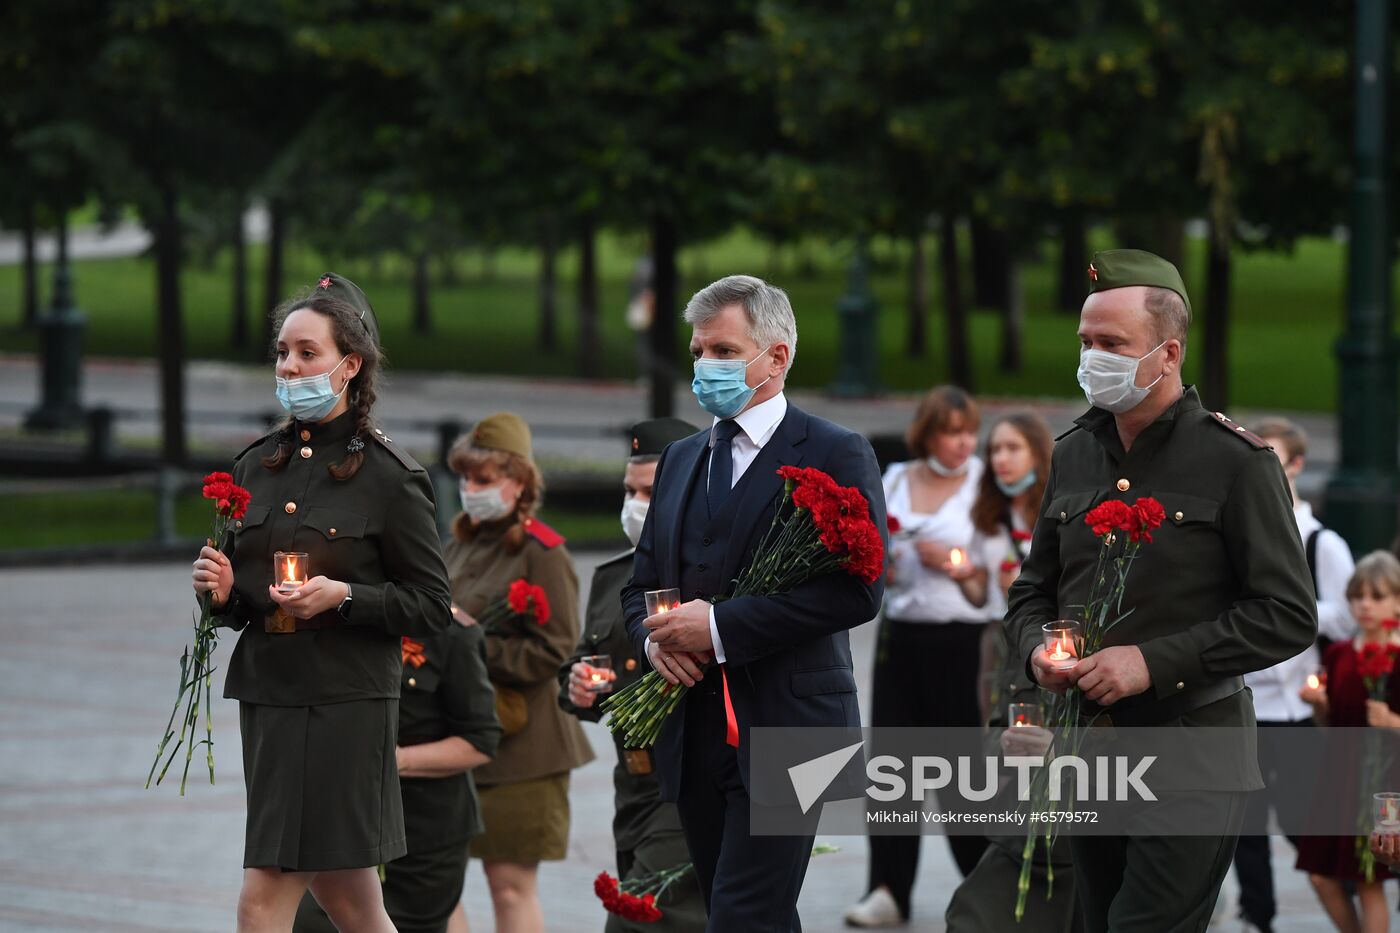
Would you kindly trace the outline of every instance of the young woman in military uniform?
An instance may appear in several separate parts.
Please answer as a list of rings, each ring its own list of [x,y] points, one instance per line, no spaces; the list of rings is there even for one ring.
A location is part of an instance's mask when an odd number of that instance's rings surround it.
[[[442,633],[404,640],[397,758],[407,836],[408,854],[383,866],[383,903],[399,933],[444,933],[454,909],[459,909],[470,841],[482,829],[472,769],[490,760],[502,735],[486,667],[483,629],[453,625]],[[292,933],[336,933],[328,917],[309,894],[303,898]]]
[[[426,635],[451,626],[447,580],[436,529],[431,485],[424,469],[372,425],[380,357],[375,317],[366,296],[348,280],[328,273],[310,293],[277,311],[277,394],[291,418],[236,457],[233,477],[252,493],[252,502],[220,551],[206,546],[193,566],[195,591],[208,594],[225,625],[243,631],[228,663],[225,696],[239,700],[248,814],[238,930],[287,930],[308,887],[342,930],[392,931],[374,867],[405,854],[405,834],[395,756],[401,665],[400,635]],[[286,595],[274,586],[274,551],[308,553],[310,576],[300,588]]]
[[[578,722],[558,709],[556,671],[569,655],[579,637],[577,577],[562,538],[534,516],[544,487],[532,457],[529,427],[517,415],[502,413],[486,418],[452,447],[448,465],[460,476],[463,513],[456,521],[445,553],[452,587],[453,614],[462,624],[473,625],[486,608],[504,598],[511,583],[521,578],[544,589],[552,612],[544,625],[515,619],[485,632],[486,657],[504,733],[496,758],[476,771],[486,832],[472,842],[472,855],[483,861],[492,896],[497,930],[543,931],[543,919],[536,888],[538,862],[566,857],[569,824],[568,773],[594,756]]]
[[[618,760],[614,771],[615,807],[613,829],[619,878],[640,878],[691,861],[675,804],[662,801],[649,750],[625,748],[620,735],[613,735]],[[560,707],[578,718],[596,722],[603,716],[597,705],[605,694],[589,691],[583,656],[609,655],[616,675],[611,692],[626,688],[651,667],[635,657],[624,623],[620,593],[632,575],[633,549],[601,563],[592,577],[585,628],[574,655],[559,669]],[[624,478],[626,495],[622,515],[623,531],[635,547],[648,511],[657,462],[667,444],[698,432],[696,427],[678,418],[663,418],[640,422],[631,429],[630,455]],[[640,923],[609,914],[604,933],[704,931],[706,920],[704,901],[693,872],[674,883],[657,903],[664,917],[658,922]]]

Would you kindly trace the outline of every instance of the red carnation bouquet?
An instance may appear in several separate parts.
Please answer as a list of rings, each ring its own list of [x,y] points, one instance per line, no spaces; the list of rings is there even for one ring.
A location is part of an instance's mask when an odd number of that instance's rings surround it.
[[[179,662],[181,675],[177,698],[146,783],[147,789],[153,781],[159,786],[183,744],[186,753],[179,794],[184,795],[194,749],[199,745],[205,745],[210,784],[214,784],[214,768],[212,726],[212,657],[217,644],[218,628],[214,625],[210,594],[204,593],[199,596],[199,607],[194,617],[194,636],[193,649],[187,644]],[[231,474],[216,471],[203,479],[202,497],[214,503],[212,534],[206,544],[220,548],[231,523],[243,517],[251,498],[251,492],[235,483]],[[202,706],[205,718],[206,738],[198,743],[194,739]],[[178,737],[172,728],[183,704],[184,712]],[[156,771],[164,757],[166,762],[157,776]]]
[[[1381,789],[1382,771],[1382,751],[1376,740],[1378,736],[1367,734],[1363,750],[1364,764],[1362,771],[1364,783],[1360,797],[1364,804],[1358,812],[1356,850],[1367,883],[1374,881],[1375,858],[1370,849],[1369,842],[1372,815],[1370,803],[1375,793]],[[1393,674],[1399,648],[1389,640],[1397,626],[1396,621],[1387,619],[1381,623],[1386,641],[1382,643],[1374,641],[1366,641],[1358,651],[1357,669],[1367,692],[1368,699],[1385,703],[1387,699],[1389,678]]]
[[[1144,497],[1131,504],[1115,499],[1106,500],[1087,512],[1085,522],[1100,541],[1097,566],[1087,599],[1082,608],[1084,615],[1082,638],[1076,655],[1081,660],[1098,651],[1107,633],[1133,611],[1123,611],[1122,602],[1128,576],[1144,545],[1152,543],[1153,533],[1165,520],[1165,510],[1156,498]],[[1070,688],[1059,701],[1057,743],[1075,755],[1079,749],[1079,739],[1071,736],[1079,722],[1082,696],[1078,690]],[[1034,849],[1038,836],[1033,828],[1028,833],[1023,852],[1015,914],[1018,923],[1022,918],[1029,889]],[[1044,781],[1049,768],[1042,768],[1037,774],[1037,783],[1033,791],[1037,810],[1044,810],[1049,802]],[[1054,819],[1027,825],[1042,826],[1047,857],[1054,842]],[[1053,865],[1048,867],[1049,897],[1053,890]]]
[[[783,466],[777,472],[784,480],[783,494],[771,523],[750,564],[739,575],[730,593],[713,601],[751,595],[770,596],[785,593],[810,580],[829,573],[845,572],[871,584],[884,572],[884,549],[882,537],[870,516],[868,502],[857,488],[839,486],[830,475],[818,469]],[[671,685],[654,670],[603,702],[602,709],[611,714],[607,725],[613,733],[621,732],[628,747],[647,748],[654,744],[667,717],[675,710],[688,689],[683,684]],[[738,728],[731,721],[731,732]]]
[[[544,588],[530,583],[523,578],[518,578],[509,585],[506,596],[487,606],[476,621],[494,634],[506,634],[506,626],[515,619],[530,619],[537,625],[544,626],[548,621],[552,612]]]

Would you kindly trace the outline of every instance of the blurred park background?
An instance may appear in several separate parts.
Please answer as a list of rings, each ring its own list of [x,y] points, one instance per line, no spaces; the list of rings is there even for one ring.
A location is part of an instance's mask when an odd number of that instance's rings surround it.
[[[189,477],[224,464],[273,415],[268,312],[331,268],[359,282],[375,302],[394,373],[462,377],[460,404],[385,413],[427,463],[446,435],[489,412],[474,400],[473,378],[551,380],[563,405],[585,386],[617,386],[627,404],[554,417],[553,519],[586,540],[617,544],[611,453],[593,440],[619,437],[628,417],[672,412],[695,419],[679,312],[690,292],[725,273],[752,272],[789,289],[802,333],[792,385],[817,397],[885,399],[897,407],[936,383],[956,382],[984,396],[1080,406],[1075,323],[1093,250],[1123,245],[1152,249],[1181,265],[1195,308],[1186,373],[1214,409],[1313,413],[1326,432],[1349,403],[1334,346],[1350,332],[1369,374],[1358,424],[1395,420],[1388,212],[1395,155],[1385,144],[1390,34],[1385,2],[1010,2],[865,0],[657,3],[632,0],[378,0],[12,0],[0,10],[0,265],[0,401],[0,552],[121,540],[181,541],[201,527]],[[1358,203],[1380,216],[1382,295],[1370,304],[1370,331],[1348,330],[1348,275]],[[260,391],[221,410],[202,402],[190,373],[253,372]],[[97,397],[92,368],[119,360],[144,395]],[[1365,486],[1394,486],[1394,426],[1366,467]],[[1378,126],[1373,186],[1358,197],[1366,125]],[[1366,101],[1356,49],[1370,37],[1379,58],[1365,64],[1380,100]],[[900,424],[852,424],[898,436]]]

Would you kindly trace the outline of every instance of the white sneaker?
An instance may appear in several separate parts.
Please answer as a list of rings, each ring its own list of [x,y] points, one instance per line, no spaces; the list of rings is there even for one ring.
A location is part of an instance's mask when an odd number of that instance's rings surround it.
[[[894,899],[887,889],[880,887],[872,891],[861,901],[847,910],[844,915],[845,922],[848,926],[860,928],[877,928],[903,926],[905,922]]]

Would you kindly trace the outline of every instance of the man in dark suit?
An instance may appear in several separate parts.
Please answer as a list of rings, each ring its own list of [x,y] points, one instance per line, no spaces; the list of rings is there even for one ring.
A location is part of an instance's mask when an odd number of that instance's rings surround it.
[[[651,508],[635,553],[632,579],[621,595],[628,633],[637,649],[668,681],[692,687],[662,731],[653,751],[663,799],[676,802],[709,913],[709,931],[801,931],[796,906],[814,837],[751,836],[750,807],[786,803],[751,794],[749,728],[754,727],[859,727],[860,721],[847,630],[876,616],[884,588],[837,571],[778,596],[723,599],[771,523],[783,486],[775,471],[782,465],[814,466],[866,495],[875,525],[885,534],[885,508],[876,459],[865,437],[801,411],[788,403],[782,391],[796,348],[797,326],[785,292],[751,276],[729,276],[696,293],[684,311],[693,329],[694,393],[714,421],[709,429],[669,445],[658,464]],[[682,606],[648,618],[645,591],[679,587]]]

